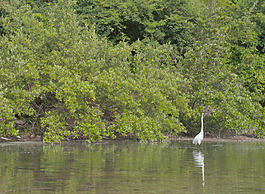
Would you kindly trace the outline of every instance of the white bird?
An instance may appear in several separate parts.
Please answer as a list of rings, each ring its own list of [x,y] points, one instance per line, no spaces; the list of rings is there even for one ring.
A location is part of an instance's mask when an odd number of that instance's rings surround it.
[[[202,139],[203,141],[203,117],[204,113],[202,113],[201,122],[201,132],[198,134],[197,134],[193,140],[193,144],[197,145],[198,143],[200,146]]]

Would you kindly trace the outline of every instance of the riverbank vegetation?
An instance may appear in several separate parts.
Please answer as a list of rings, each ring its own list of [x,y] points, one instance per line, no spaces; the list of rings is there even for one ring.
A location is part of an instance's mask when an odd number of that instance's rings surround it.
[[[240,134],[247,134],[263,137],[265,133],[264,122],[265,46],[265,2],[257,0],[218,1],[212,0],[149,0],[145,1],[125,0],[121,1],[63,0],[3,0],[0,5],[0,89],[0,137],[8,137],[25,135],[40,136],[47,142],[58,142],[65,139],[86,139],[90,141],[97,141],[103,138],[134,137],[143,140],[162,140],[168,135],[176,135],[182,132],[192,136],[199,131],[201,111],[205,112],[205,128],[208,134],[219,134],[225,132]]]

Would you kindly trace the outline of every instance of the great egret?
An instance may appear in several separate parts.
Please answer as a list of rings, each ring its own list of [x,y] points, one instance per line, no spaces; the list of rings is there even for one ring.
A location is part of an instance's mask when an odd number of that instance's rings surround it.
[[[203,141],[203,117],[204,113],[202,113],[201,122],[201,132],[198,134],[197,134],[193,140],[193,144],[197,145],[198,143],[200,146],[202,139]]]

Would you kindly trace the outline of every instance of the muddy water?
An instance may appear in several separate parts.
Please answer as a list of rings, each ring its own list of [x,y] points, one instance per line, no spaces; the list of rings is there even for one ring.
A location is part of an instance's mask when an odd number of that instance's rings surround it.
[[[204,142],[200,147],[192,145],[190,141],[181,142],[175,141],[164,143],[141,143],[134,141],[110,141],[97,144],[90,144],[83,142],[64,142],[60,144],[50,145],[39,142],[15,143],[0,143],[0,193],[114,193],[210,193],[265,193],[265,142]]]

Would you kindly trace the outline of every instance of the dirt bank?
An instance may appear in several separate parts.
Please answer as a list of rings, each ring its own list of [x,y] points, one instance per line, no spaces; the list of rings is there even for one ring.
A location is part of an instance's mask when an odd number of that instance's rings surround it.
[[[202,140],[205,142],[265,142],[265,139],[261,138],[257,138],[244,136],[232,136],[230,137],[221,138],[211,137],[206,137]],[[29,138],[31,137],[14,138],[16,137],[8,138],[0,137],[0,142],[18,142],[37,141],[42,141],[42,139],[41,137],[37,137]],[[167,139],[173,141],[192,141],[193,139],[193,137],[189,137],[181,136],[175,137],[171,136]],[[117,141],[122,140],[124,139],[122,138],[118,138]],[[107,139],[102,140],[105,141],[107,141]],[[74,141],[73,139],[72,141]]]
[[[244,136],[234,136],[232,137],[219,138],[213,137],[205,137],[203,140],[203,141],[208,142],[256,142],[254,141],[259,142],[265,142],[265,139],[261,138],[257,138]],[[171,137],[168,139],[172,140],[187,141],[191,141],[194,139],[191,137]]]

